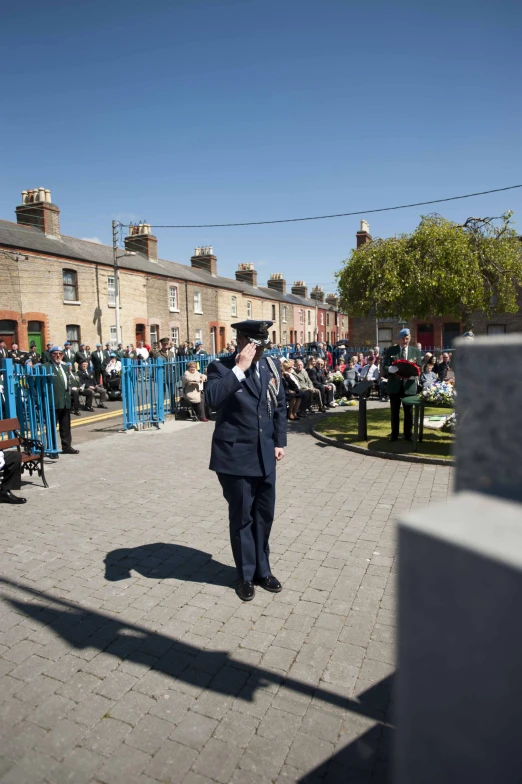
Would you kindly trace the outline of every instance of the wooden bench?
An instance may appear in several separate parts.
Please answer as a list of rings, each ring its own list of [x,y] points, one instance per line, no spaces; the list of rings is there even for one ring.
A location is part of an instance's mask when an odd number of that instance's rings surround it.
[[[0,419],[0,449],[5,450],[9,448],[16,447],[21,456],[21,467],[22,475],[26,470],[30,476],[35,472],[41,477],[44,487],[48,487],[44,470],[44,445],[39,441],[35,439],[24,438],[19,432],[20,424],[18,418]],[[15,436],[11,438],[4,436],[10,432],[14,432]]]

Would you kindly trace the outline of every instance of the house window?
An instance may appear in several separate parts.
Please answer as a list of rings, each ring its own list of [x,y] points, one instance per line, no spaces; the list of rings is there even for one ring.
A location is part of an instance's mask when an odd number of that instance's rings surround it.
[[[308,325],[311,325],[311,312],[309,311],[307,311],[307,321]]]
[[[490,335],[505,334],[506,332],[506,326],[504,325],[488,325],[487,328],[487,334]]]
[[[151,345],[158,342],[159,340],[158,334],[159,332],[159,326],[157,325],[150,325],[149,332]]]
[[[379,347],[384,348],[390,347],[392,344],[392,328],[384,327],[378,327],[378,341]]]
[[[176,286],[169,286],[169,311],[178,311],[178,290]]]
[[[272,305],[272,321],[275,321],[276,319],[276,307],[273,303]]]
[[[66,325],[66,333],[67,339],[71,344],[71,349],[75,351],[79,350],[81,332],[80,334],[80,325]]]
[[[64,301],[71,301],[78,302],[78,297],[77,274],[75,270],[65,269],[63,271],[63,295]]]
[[[324,324],[324,314],[322,311],[321,314],[320,322],[323,327]]]
[[[308,341],[310,344],[311,340],[311,333],[312,332],[308,331]]]
[[[304,337],[304,333],[302,329],[300,332],[300,342],[303,343]]]
[[[194,313],[201,314],[203,313],[202,308],[202,296],[201,292],[196,292],[198,293],[194,293]]]
[[[116,295],[115,280],[114,276],[108,276],[107,281],[108,305],[115,307],[116,303]]]
[[[179,328],[177,327],[171,327],[170,334],[171,332],[171,339],[173,343],[175,346],[179,346]]]
[[[247,319],[251,319],[252,317],[252,303],[251,301],[247,301],[246,306],[247,304]]]
[[[287,319],[287,308],[288,307],[284,306],[282,308],[282,319],[283,323],[286,323]]]
[[[237,297],[232,295],[231,300],[231,314],[233,317],[237,317]]]
[[[341,320],[341,325],[343,329],[345,325],[345,321],[344,316]]]
[[[111,347],[113,348],[117,348],[118,342],[117,329],[116,325],[112,325],[114,326],[110,326],[110,337]]]
[[[330,315],[328,312],[326,315],[326,325],[329,326],[330,324]]]
[[[287,331],[285,330],[284,329],[282,333],[283,345],[286,345],[287,343]]]
[[[305,310],[301,309],[299,311],[299,319],[301,324],[305,323],[304,322],[304,311]]]
[[[195,332],[195,341],[198,342],[202,342],[203,334],[202,329],[196,329]]]
[[[236,340],[237,336],[237,332],[236,329],[232,328],[231,330],[232,336],[232,340]]]

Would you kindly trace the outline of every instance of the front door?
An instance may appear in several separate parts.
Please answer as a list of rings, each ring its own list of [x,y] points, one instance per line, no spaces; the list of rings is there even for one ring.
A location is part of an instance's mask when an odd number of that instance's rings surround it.
[[[451,349],[453,345],[453,340],[460,335],[460,323],[452,323],[448,322],[443,324],[443,348]]]
[[[0,320],[0,340],[4,340],[8,349],[10,349],[12,344],[17,342],[17,337],[16,333],[17,327],[17,322],[13,320]]]
[[[423,350],[426,349],[430,349],[434,347],[434,333],[433,324],[417,324],[417,342],[420,342]]]
[[[135,334],[135,338],[136,344],[139,342],[144,342],[145,340],[145,325],[143,324],[137,324],[136,327]]]
[[[42,326],[41,322],[37,321],[29,321],[28,326],[28,335],[29,347],[33,341],[36,347],[36,352],[41,356],[43,349],[43,343]]]

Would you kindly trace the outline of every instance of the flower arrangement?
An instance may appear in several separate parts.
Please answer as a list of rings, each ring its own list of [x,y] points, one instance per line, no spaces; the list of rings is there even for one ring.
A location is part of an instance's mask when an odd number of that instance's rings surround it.
[[[340,382],[344,381],[342,373],[338,371],[334,371],[329,374],[328,379],[329,381],[336,382]]]
[[[451,407],[454,405],[454,399],[456,395],[456,392],[453,385],[443,381],[444,382],[436,382],[422,391],[421,395],[426,403],[442,406]]]

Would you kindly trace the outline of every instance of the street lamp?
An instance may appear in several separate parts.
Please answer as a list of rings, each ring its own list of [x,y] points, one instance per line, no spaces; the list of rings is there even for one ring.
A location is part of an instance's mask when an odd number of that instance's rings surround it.
[[[135,252],[125,250],[123,253],[118,254],[117,242],[118,234],[118,227],[122,225],[118,220],[112,220],[113,246],[113,257],[114,279],[115,302],[116,316],[116,323],[117,343],[122,342],[120,319],[120,305],[119,288],[118,265],[118,258],[124,256],[136,256]]]

